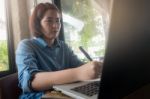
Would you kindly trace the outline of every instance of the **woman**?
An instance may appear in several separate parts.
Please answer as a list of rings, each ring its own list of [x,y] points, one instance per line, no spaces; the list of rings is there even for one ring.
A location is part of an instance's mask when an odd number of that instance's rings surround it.
[[[34,34],[35,38],[33,39],[27,39],[23,40],[20,42],[16,51],[16,62],[18,69],[19,86],[22,90],[23,92],[21,96],[20,97],[21,99],[26,98],[32,98],[39,99],[42,95],[44,91],[50,89],[53,85],[69,83],[77,81],[82,81],[97,78],[101,67],[101,63],[94,61],[84,64],[81,62],[73,52],[64,42],[57,39],[61,27],[60,20],[61,16],[60,12],[56,6],[52,4],[48,3],[39,3],[35,8],[30,18],[30,29],[33,34]]]

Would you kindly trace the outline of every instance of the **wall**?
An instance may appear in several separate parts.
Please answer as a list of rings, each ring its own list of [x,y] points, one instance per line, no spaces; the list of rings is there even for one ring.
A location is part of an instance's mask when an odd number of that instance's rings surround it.
[[[25,0],[10,0],[10,3],[9,1],[11,8],[10,6],[11,18],[12,25],[11,23],[12,29],[11,33],[13,33],[14,37],[14,46],[16,50],[17,45],[20,40],[24,38],[28,38],[29,36],[28,20],[28,16],[29,16],[27,12],[27,1]]]

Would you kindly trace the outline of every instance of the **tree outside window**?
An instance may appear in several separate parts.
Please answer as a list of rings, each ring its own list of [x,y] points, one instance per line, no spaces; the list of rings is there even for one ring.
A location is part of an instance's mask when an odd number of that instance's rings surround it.
[[[0,3],[0,13],[1,11],[0,20],[0,71],[5,71],[9,70],[9,68],[8,63],[9,65],[8,60],[8,54],[7,39],[7,32],[6,25],[6,21],[5,10],[6,12],[5,7],[5,2],[4,1],[6,0],[1,0]]]
[[[105,50],[106,36],[107,31],[109,23],[109,12],[110,0],[100,0],[102,2],[99,2],[99,0],[62,0],[61,1],[61,2],[63,17],[64,30],[65,40],[72,48],[79,57],[80,58],[86,61],[87,60],[84,55],[80,52],[78,47],[81,46],[83,46],[93,59],[94,58],[104,57]]]

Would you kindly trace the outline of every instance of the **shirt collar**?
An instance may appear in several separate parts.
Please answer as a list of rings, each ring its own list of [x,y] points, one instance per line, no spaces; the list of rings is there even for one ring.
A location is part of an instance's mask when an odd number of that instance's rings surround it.
[[[48,45],[46,41],[42,38],[41,37],[38,37],[34,39],[39,43],[40,46],[44,48],[47,47],[48,47]],[[60,43],[58,39],[55,39],[54,44],[50,47],[60,47]]]

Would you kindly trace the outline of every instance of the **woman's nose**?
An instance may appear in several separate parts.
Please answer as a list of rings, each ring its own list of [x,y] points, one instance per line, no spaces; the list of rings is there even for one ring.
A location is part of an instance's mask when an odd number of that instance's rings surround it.
[[[59,26],[60,25],[56,22],[52,22],[54,23],[51,23],[51,26],[54,28]]]

